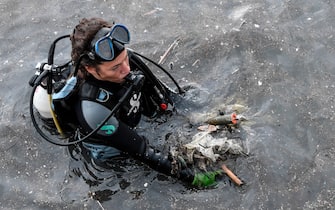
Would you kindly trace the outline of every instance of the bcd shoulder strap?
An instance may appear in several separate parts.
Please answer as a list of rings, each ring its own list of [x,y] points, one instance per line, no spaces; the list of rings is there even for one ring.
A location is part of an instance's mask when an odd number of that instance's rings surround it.
[[[52,95],[52,102],[54,111],[61,126],[65,131],[69,131],[71,130],[78,125],[76,119],[74,110],[74,105],[77,100],[78,96],[79,83],[77,77],[73,76],[66,80],[65,84],[62,89]]]

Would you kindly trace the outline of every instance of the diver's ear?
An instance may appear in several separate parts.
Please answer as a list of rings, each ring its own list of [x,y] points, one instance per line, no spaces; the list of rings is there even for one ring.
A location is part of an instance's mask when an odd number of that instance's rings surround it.
[[[87,72],[95,77],[96,77],[97,72],[95,67],[89,65],[85,65],[85,68]]]

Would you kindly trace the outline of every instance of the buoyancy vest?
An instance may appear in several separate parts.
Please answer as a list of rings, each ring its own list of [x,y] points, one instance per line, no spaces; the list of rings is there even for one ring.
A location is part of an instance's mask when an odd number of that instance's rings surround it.
[[[108,110],[111,111],[126,91],[128,87],[124,84],[120,84],[102,81],[99,81],[91,77],[84,82],[81,86],[78,95],[78,99],[76,107],[76,112],[84,111],[83,114],[76,114],[81,118],[87,116],[89,114],[84,112],[96,112],[88,116],[90,116],[101,119],[100,122],[108,115],[103,115],[103,113],[108,114]],[[120,108],[115,112],[114,117],[128,125],[128,126],[133,127],[137,125],[140,119],[141,115],[141,105],[140,100],[142,92],[139,90],[131,93],[129,97],[125,99]],[[88,119],[79,119],[80,121],[83,120],[90,120]],[[90,106],[90,108],[84,107],[86,106]],[[106,109],[106,112],[101,110]],[[87,127],[88,131],[91,129]],[[97,111],[100,110],[100,113]]]

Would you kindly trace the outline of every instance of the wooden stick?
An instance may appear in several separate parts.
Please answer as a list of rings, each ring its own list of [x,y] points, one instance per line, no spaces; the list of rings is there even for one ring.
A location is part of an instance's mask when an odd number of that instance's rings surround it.
[[[229,169],[228,169],[226,165],[224,163],[222,166],[222,169],[224,172],[225,173],[229,176],[227,177],[230,177],[233,182],[239,186],[240,186],[244,183]]]
[[[106,210],[105,209],[102,205],[100,201],[97,200],[97,202],[99,206],[102,210]]]
[[[158,63],[158,64],[162,64],[165,60],[167,56],[170,52],[171,50],[177,46],[179,41],[180,41],[180,38],[177,38],[170,46],[166,51],[161,57]]]

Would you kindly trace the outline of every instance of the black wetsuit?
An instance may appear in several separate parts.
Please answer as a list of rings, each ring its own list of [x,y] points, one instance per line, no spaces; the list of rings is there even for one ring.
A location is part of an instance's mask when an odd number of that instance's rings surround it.
[[[142,114],[150,117],[162,111],[159,104],[163,102],[169,103],[169,106],[173,106],[171,99],[166,95],[161,92],[169,92],[162,83],[156,84],[158,81],[152,78],[153,75],[148,74],[149,69],[141,60],[141,59],[130,51],[128,51],[131,71],[134,74],[144,78],[144,82],[139,87],[135,87],[130,95],[122,104],[122,105],[108,121],[91,138],[83,143],[86,148],[90,150],[95,159],[107,159],[122,152],[127,154],[147,164],[152,168],[167,175],[177,176],[184,180],[191,182],[193,179],[193,174],[186,170],[177,174],[171,174],[172,167],[171,162],[165,155],[149,147],[145,138],[139,135],[133,129],[139,122]],[[102,121],[110,114],[113,107],[117,104],[129,87],[127,83],[123,84],[119,84],[97,80],[92,77],[88,77],[80,87],[77,100],[75,104],[76,115],[82,135],[86,135],[99,126]],[[166,90],[157,93],[158,86]]]

